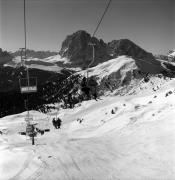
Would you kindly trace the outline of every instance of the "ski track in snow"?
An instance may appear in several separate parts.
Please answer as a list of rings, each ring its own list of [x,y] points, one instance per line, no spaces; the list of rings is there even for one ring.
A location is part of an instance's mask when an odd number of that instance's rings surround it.
[[[0,129],[7,133],[0,136],[0,173],[1,175],[0,180],[83,180],[98,180],[137,179],[141,180],[154,179],[166,179],[168,180],[175,179],[175,119],[175,95],[174,88],[175,81],[173,80],[159,92],[146,95],[119,97],[103,97],[103,100],[95,101],[93,100],[84,102],[79,106],[73,109],[64,109],[60,110],[59,115],[64,122],[60,130],[53,129],[51,122],[53,116],[48,115],[50,131],[46,133],[42,136],[38,135],[36,139],[36,145],[32,147],[31,142],[17,132],[25,126],[19,126],[23,123],[26,112],[16,115],[8,116],[0,119]],[[40,119],[44,120],[47,116],[38,112],[32,111],[31,113],[35,117],[36,121]],[[78,122],[77,118],[83,118],[82,124]],[[165,95],[171,91],[171,94]],[[111,113],[113,108],[114,114]]]

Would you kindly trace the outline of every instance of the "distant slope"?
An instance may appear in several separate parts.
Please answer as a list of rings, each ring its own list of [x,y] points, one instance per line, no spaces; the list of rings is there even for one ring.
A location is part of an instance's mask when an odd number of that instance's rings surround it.
[[[67,63],[69,67],[69,61],[65,58],[61,58],[60,55],[53,55],[55,56],[50,56],[46,58],[41,59],[34,57],[27,57],[26,61],[26,65],[28,65],[28,67],[32,69],[33,68],[42,70],[58,72],[62,69],[66,67]],[[4,64],[4,66],[16,67],[20,67],[22,63],[21,62],[21,57],[19,56],[17,56],[12,59],[12,60],[7,63]]]
[[[26,52],[27,58],[31,57],[39,59],[44,59],[48,57],[57,55],[58,53],[57,52],[45,51],[37,51],[29,49],[27,49]],[[21,56],[21,51],[19,50],[10,54],[14,57]]]
[[[144,91],[145,92],[153,92],[160,89],[166,81],[167,82],[170,78],[175,76],[175,65],[172,63],[165,61],[161,61],[157,60],[152,63],[151,61],[142,60],[134,59],[130,57],[124,56],[120,56],[116,58],[100,64],[96,66],[89,69],[88,72],[88,77],[95,76],[98,81],[100,85],[99,89],[101,90],[99,91],[104,93],[107,91],[111,91],[114,95],[114,93],[119,95],[132,94],[136,94]],[[87,70],[86,70],[79,72],[82,76],[87,74]]]
[[[96,76],[100,81],[105,77],[110,75],[111,74],[118,72],[118,77],[116,75],[116,79],[122,76],[122,80],[124,78],[125,74],[125,72],[130,71],[134,71],[132,70],[137,69],[136,63],[135,63],[134,59],[124,56],[119,56],[118,58],[112,59],[106,62],[100,64],[96,66],[89,69],[88,72],[89,76]],[[87,70],[83,70],[85,71],[81,71],[81,73],[82,75],[87,73]]]

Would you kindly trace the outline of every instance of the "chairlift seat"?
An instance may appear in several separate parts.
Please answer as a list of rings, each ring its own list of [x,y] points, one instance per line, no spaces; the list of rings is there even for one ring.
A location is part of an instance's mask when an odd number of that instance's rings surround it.
[[[33,121],[33,118],[31,117],[27,117],[26,116],[25,121],[28,123]]]
[[[29,79],[25,78],[21,78],[19,81],[20,85],[20,89],[21,93],[33,93],[37,92],[37,78],[35,77],[30,77]]]

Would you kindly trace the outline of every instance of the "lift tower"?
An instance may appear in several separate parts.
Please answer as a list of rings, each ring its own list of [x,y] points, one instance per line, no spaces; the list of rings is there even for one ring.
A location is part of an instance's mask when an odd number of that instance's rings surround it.
[[[29,69],[26,63],[27,58],[26,51],[26,17],[26,4],[25,0],[24,1],[24,34],[25,46],[24,48],[20,48],[21,52],[21,62],[22,66],[26,69],[26,77],[24,78],[20,78],[19,80],[20,90],[22,94],[27,94],[27,100],[25,100],[25,106],[27,110],[27,115],[25,119],[26,123],[26,135],[28,135],[32,140],[32,145],[34,145],[35,144],[34,139],[35,135],[36,137],[35,128],[35,124],[33,123],[33,119],[30,115],[29,106],[29,94],[37,92],[37,78],[35,77],[30,77],[29,73]]]

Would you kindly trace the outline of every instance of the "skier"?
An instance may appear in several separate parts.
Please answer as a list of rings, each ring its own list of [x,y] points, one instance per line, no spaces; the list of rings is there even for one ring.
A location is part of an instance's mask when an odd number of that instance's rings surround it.
[[[61,125],[61,121],[62,122],[60,118],[58,116],[56,123],[56,129],[59,129]]]
[[[53,118],[52,123],[55,128],[56,129],[57,129],[56,125],[56,121],[55,118]]]

